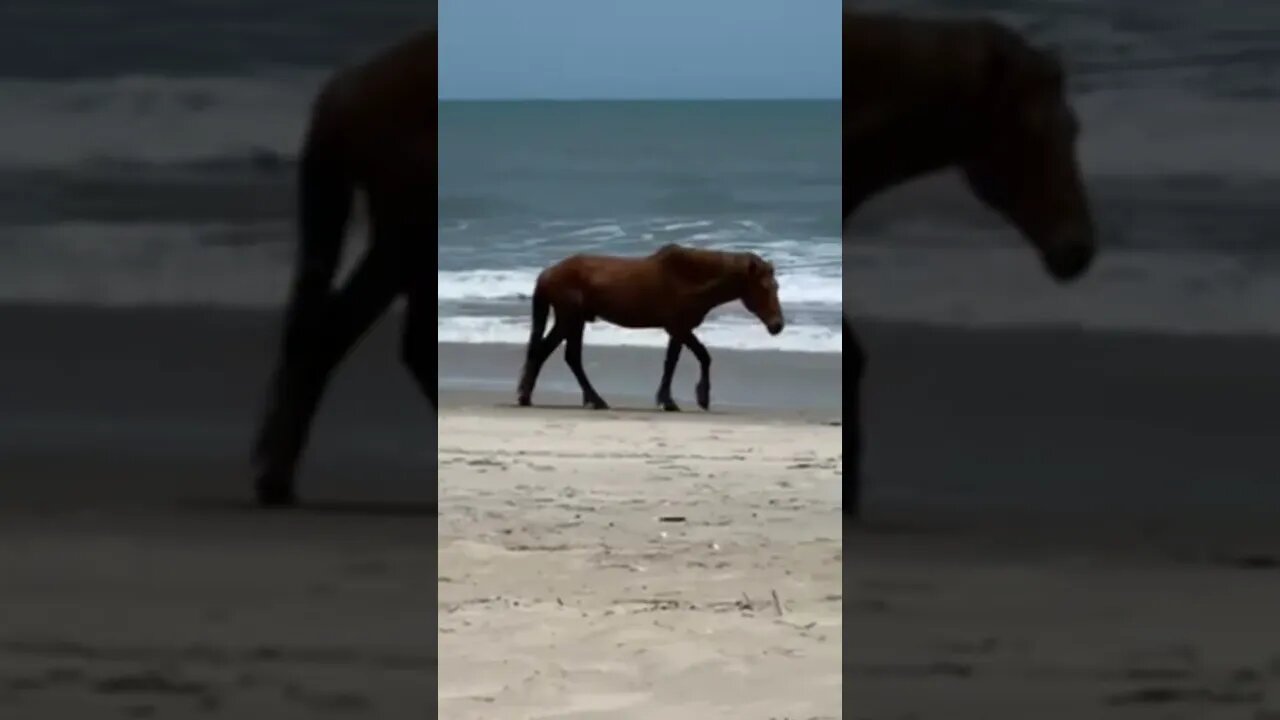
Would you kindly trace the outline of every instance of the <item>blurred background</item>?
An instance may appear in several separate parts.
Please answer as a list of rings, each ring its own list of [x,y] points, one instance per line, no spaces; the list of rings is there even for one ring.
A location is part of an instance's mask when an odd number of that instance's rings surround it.
[[[971,196],[955,173],[943,173],[886,193],[866,205],[845,229],[843,305],[867,337],[872,360],[868,382],[869,492],[886,506],[1118,514],[1131,522],[1142,516],[1171,514],[1202,519],[1255,515],[1263,524],[1280,499],[1269,441],[1280,428],[1274,409],[1280,401],[1280,240],[1280,47],[1280,6],[1259,0],[1220,3],[1196,0],[1159,5],[1123,0],[869,2],[850,6],[929,16],[986,16],[1002,20],[1038,45],[1056,50],[1068,70],[1070,96],[1083,125],[1078,150],[1100,233],[1100,254],[1089,274],[1064,287],[1048,279],[1024,240]]]
[[[279,316],[294,257],[294,164],[311,101],[320,82],[338,66],[361,60],[415,28],[434,22],[434,3],[377,0],[355,4],[340,2],[42,2],[18,0],[0,8],[0,339],[0,483],[74,497],[148,496],[186,494],[246,495],[249,447],[279,340]],[[342,463],[361,468],[374,460],[425,476],[435,453],[431,408],[402,377],[393,328],[382,327],[339,373],[334,393],[322,407],[310,469],[319,484],[331,472],[342,494]],[[120,471],[114,483],[79,482],[77,469],[95,464]],[[344,264],[349,266],[363,244],[363,218],[356,217]],[[419,496],[435,497],[427,482]]]
[[[904,0],[890,3],[871,0],[847,5],[934,16],[979,15],[997,18],[1024,32],[1036,44],[1056,50],[1067,66],[1073,101],[1084,126],[1079,148],[1106,253],[1086,280],[1066,290],[1041,282],[1033,257],[1001,221],[978,206],[951,176],[921,183],[867,207],[853,227],[844,260],[850,304],[860,315],[963,325],[1071,323],[1089,327],[1193,333],[1280,333],[1280,214],[1275,203],[1280,187],[1280,53],[1274,39],[1280,25],[1280,6],[1261,0],[1237,0],[1228,4],[1199,0],[1156,5],[1132,0],[966,1]]]

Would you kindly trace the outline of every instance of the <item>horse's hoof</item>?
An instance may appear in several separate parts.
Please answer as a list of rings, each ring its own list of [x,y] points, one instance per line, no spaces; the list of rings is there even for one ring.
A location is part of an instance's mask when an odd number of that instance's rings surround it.
[[[517,401],[517,405],[521,407],[527,407],[531,406],[531,398],[528,396],[518,396]]]
[[[709,410],[710,402],[710,390],[709,386],[705,386],[699,385],[696,390],[697,403],[700,408],[704,410]]]
[[[665,401],[659,403],[659,407],[664,411],[669,412],[680,412],[680,409],[678,405],[672,401]]]
[[[276,483],[266,483],[260,482],[256,488],[257,501],[260,506],[266,508],[277,508],[292,507],[297,504],[297,497],[292,487],[288,484]]]
[[[593,410],[605,410],[609,409],[608,404],[602,399],[589,399],[584,401],[584,407]]]

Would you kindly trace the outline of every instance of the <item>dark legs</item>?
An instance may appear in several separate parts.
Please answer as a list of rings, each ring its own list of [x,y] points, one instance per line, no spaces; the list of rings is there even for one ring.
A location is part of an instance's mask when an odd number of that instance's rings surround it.
[[[409,288],[401,351],[402,359],[422,391],[438,412],[437,395],[438,380],[436,362],[436,327],[432,324],[436,317],[435,305],[427,306],[427,291],[435,289],[422,282],[414,282]],[[433,296],[431,302],[436,302]]]
[[[585,327],[585,322],[575,320],[570,323],[566,331],[566,341],[565,360],[578,382],[583,394],[583,405],[592,409],[608,409],[608,405],[592,386],[586,376],[582,363],[582,346]],[[557,325],[561,324],[557,319]]]
[[[844,478],[843,507],[845,515],[852,519],[860,518],[862,509],[862,491],[863,437],[861,417],[860,388],[866,365],[865,352],[857,336],[853,331],[846,316],[843,320],[843,340],[847,358],[844,375],[846,423],[844,429],[845,444],[851,449],[852,463],[846,463]]]
[[[698,360],[700,364],[700,378],[696,388],[696,397],[699,407],[705,410],[709,410],[710,400],[710,374],[711,358],[704,345],[690,332],[684,339],[684,342]]]
[[[692,333],[670,334],[664,366],[663,374],[657,396],[657,403],[665,411],[678,411],[679,407],[675,403],[671,395],[671,383],[682,347],[686,345],[700,362],[700,378],[696,388],[697,404],[704,410],[709,409],[710,387],[710,373],[711,357],[703,344]]]
[[[295,500],[293,482],[296,465],[307,440],[312,419],[330,375],[335,367],[390,304],[400,288],[400,274],[393,259],[375,250],[367,254],[345,286],[339,291],[317,301],[317,305],[303,308],[296,303],[288,311],[286,335],[283,351],[274,374],[269,403],[255,446],[256,491],[259,502],[265,505],[292,504]]]
[[[517,404],[521,406],[530,406],[531,398],[540,371],[546,360],[565,338],[564,326],[558,319],[545,337],[530,341],[525,362],[517,392]]]
[[[522,406],[531,405],[531,396],[539,373],[546,360],[562,341],[566,341],[565,359],[583,391],[583,405],[595,409],[607,409],[608,405],[593,388],[587,378],[582,365],[582,346],[585,323],[574,318],[563,318],[557,315],[556,321],[546,337],[539,339],[531,338],[517,393],[517,403]]]
[[[657,404],[663,411],[674,412],[681,410],[674,401],[671,394],[671,385],[675,369],[684,343],[674,335],[670,335],[664,362],[663,371],[656,397]]]
[[[852,463],[845,466],[842,510],[848,519],[859,519],[862,513],[862,500],[863,431],[860,392],[867,359],[863,346],[851,327],[847,315],[842,314],[843,345],[848,358],[844,373],[845,413],[851,416],[851,422],[846,418],[843,435],[847,444],[852,450]],[[855,188],[853,183],[847,182],[842,185],[843,198],[842,225],[847,225],[852,214],[871,194],[868,188]],[[843,163],[849,167],[861,154],[847,136],[843,151]]]

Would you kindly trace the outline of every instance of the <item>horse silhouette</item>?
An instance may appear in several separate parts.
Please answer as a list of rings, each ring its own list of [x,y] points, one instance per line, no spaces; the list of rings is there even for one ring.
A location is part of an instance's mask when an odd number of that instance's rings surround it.
[[[845,224],[869,198],[907,181],[951,166],[960,169],[974,195],[1014,226],[1039,253],[1049,275],[1064,283],[1086,272],[1095,253],[1095,229],[1076,154],[1078,122],[1065,93],[1065,73],[1059,61],[1012,30],[990,20],[919,19],[846,11],[843,20],[843,218]],[[860,514],[863,440],[859,391],[868,358],[846,315],[842,321],[846,354],[845,405],[853,420],[846,427],[846,442],[852,446],[853,465],[844,469],[844,513],[855,517]]]
[[[700,408],[710,408],[710,354],[693,333],[713,308],[738,300],[764,324],[770,334],[782,333],[785,323],[779,300],[774,266],[755,253],[717,251],[666,244],[645,258],[578,254],[550,266],[538,275],[532,299],[532,328],[517,394],[517,404],[528,407],[541,366],[562,341],[566,343],[565,358],[582,391],[584,406],[599,410],[609,407],[587,379],[581,358],[585,324],[599,319],[626,328],[663,328],[669,335],[663,373],[656,398],[658,406],[667,411],[679,411],[671,395],[671,380],[683,347],[687,347],[700,361],[700,378],[695,391]],[[543,337],[548,316],[554,308],[555,322],[550,332]]]
[[[398,295],[406,295],[407,305],[402,340],[402,357],[422,391],[436,405],[434,278],[426,274],[435,265],[427,254],[435,228],[436,200],[428,194],[436,182],[437,86],[437,31],[433,28],[417,32],[361,64],[338,70],[325,82],[313,103],[299,161],[297,214],[299,238],[295,270],[285,313],[283,341],[272,379],[267,406],[254,449],[256,497],[262,505],[287,505],[295,502],[294,477],[314,415],[333,370]],[[356,191],[364,192],[370,221],[369,247],[344,285],[335,291],[333,284]]]

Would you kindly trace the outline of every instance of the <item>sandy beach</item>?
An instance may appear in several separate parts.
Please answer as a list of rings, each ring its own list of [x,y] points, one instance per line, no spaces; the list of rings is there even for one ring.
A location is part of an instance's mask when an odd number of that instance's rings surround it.
[[[616,717],[643,718],[840,717],[841,567],[839,481],[842,463],[840,426],[833,422],[647,413],[595,413],[565,409],[521,411],[460,407],[443,409],[440,419],[440,656],[440,713],[449,718]]]
[[[1061,329],[986,331],[866,324],[869,376],[868,522],[842,528],[835,502],[842,461],[831,409],[751,405],[752,389],[772,381],[783,398],[817,395],[822,361],[784,354],[716,352],[715,412],[666,415],[649,411],[659,351],[587,348],[588,372],[618,411],[590,414],[572,407],[509,408],[519,348],[440,347],[441,373],[491,367],[487,386],[446,389],[439,425],[397,361],[394,319],[381,323],[334,380],[299,487],[305,504],[294,512],[263,513],[250,506],[246,454],[275,337],[276,319],[260,312],[0,307],[0,494],[0,717],[429,717],[484,718],[582,717],[838,717],[871,720],[1027,717],[1273,719],[1279,711],[1280,645],[1270,631],[1280,599],[1279,483],[1274,482],[1280,342],[1266,338],[1160,337]],[[541,405],[576,405],[551,374]],[[688,374],[676,382],[677,400],[690,403]]]
[[[396,362],[394,324],[380,326],[337,378],[319,421],[300,487],[308,503],[294,512],[264,513],[251,505],[247,450],[276,339],[275,314],[200,310],[148,311],[13,307],[0,309],[0,328],[9,343],[0,358],[0,715],[11,720],[81,717],[193,718],[433,717],[435,699],[435,416]]]
[[[1253,535],[1229,531],[1183,533],[1053,528],[1005,528],[1003,532],[933,525],[927,529],[847,529],[844,535],[845,715],[859,720],[922,719],[1042,718],[1048,720],[1146,718],[1273,720],[1280,716],[1280,645],[1271,629],[1280,593],[1280,545],[1273,530]]]
[[[436,639],[448,654],[441,717],[564,717],[575,702],[584,716],[644,717],[663,712],[742,717],[731,688],[760,670],[801,666],[821,691],[791,694],[793,706],[827,708],[811,715],[839,716],[839,523],[832,476],[839,464],[838,411],[734,406],[739,393],[795,363],[791,377],[838,377],[838,365],[794,356],[717,353],[716,412],[667,416],[649,412],[651,390],[628,392],[627,377],[642,367],[652,374],[654,350],[588,349],[589,370],[620,411],[593,415],[573,409],[503,409],[511,394],[448,389],[440,427],[398,361],[396,318],[386,318],[344,365],[321,412],[299,488],[305,504],[294,512],[264,513],[250,506],[246,452],[275,342],[276,317],[251,311],[0,308],[0,329],[13,344],[0,358],[0,479],[0,716],[22,720],[87,715],[154,717],[431,717],[436,701]],[[493,366],[493,386],[508,388],[519,347],[441,347],[441,368]],[[615,643],[649,631],[672,633],[654,657],[615,655]],[[562,658],[560,670],[538,662],[556,642],[535,623],[562,628],[584,655]],[[551,449],[501,470],[484,458],[523,442]],[[464,633],[437,635],[433,606],[446,630],[480,615],[493,625],[468,642]],[[644,450],[632,430],[647,426],[647,435],[676,432],[668,450]],[[547,617],[514,614],[495,599],[455,609],[464,598],[513,598]],[[597,619],[596,635],[565,621],[580,611]],[[740,678],[704,696],[703,689],[724,671]],[[756,677],[760,713],[778,706]],[[538,402],[558,403],[556,371]],[[738,469],[759,450],[769,458],[758,470]],[[682,373],[676,397],[688,404],[692,381]],[[553,676],[545,684],[522,682],[530,669]],[[659,522],[654,516],[679,510],[685,522]],[[689,571],[705,578],[681,595]],[[723,652],[706,646],[709,631],[725,644]],[[505,693],[476,677],[513,683]],[[578,428],[570,439],[555,427],[566,422]],[[495,671],[521,651],[527,660]],[[496,694],[494,703],[464,698]],[[454,453],[437,456],[437,440]]]

